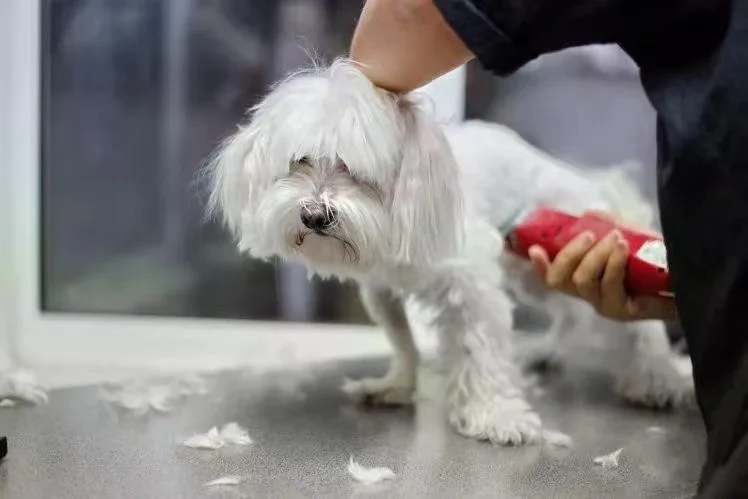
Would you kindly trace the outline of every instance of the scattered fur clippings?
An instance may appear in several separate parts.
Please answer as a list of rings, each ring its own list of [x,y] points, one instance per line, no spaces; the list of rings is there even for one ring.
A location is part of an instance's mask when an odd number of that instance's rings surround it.
[[[561,448],[569,448],[573,446],[573,441],[571,437],[563,433],[557,431],[549,430],[544,430],[542,437],[544,443],[550,446]]]
[[[128,411],[137,416],[141,416],[153,411],[163,413],[167,413],[171,411],[171,403],[179,396],[166,386],[148,386],[147,384],[135,383],[129,383],[118,388],[107,390],[103,393],[103,398],[115,406]]]
[[[125,410],[136,416],[142,416],[150,412],[167,413],[171,412],[176,402],[191,395],[204,395],[208,392],[206,383],[202,377],[192,374],[176,378],[164,378],[127,381],[119,385],[110,386],[103,389],[102,398],[115,406]]]
[[[615,451],[609,454],[596,457],[592,460],[594,464],[600,466],[605,469],[617,468],[619,464],[619,458],[621,454],[623,449],[621,447]]]
[[[230,422],[222,427],[221,434],[225,442],[229,444],[240,445],[249,445],[253,443],[246,429],[243,428],[235,422]]]
[[[25,369],[19,369],[0,374],[0,399],[3,403],[2,407],[14,407],[19,400],[30,404],[41,405],[48,403],[48,396],[45,389],[40,386],[34,373]]]
[[[243,481],[242,477],[234,475],[229,475],[227,476],[221,477],[211,481],[205,483],[204,485],[205,487],[224,486],[237,486]]]
[[[351,455],[347,470],[355,480],[367,485],[373,485],[385,481],[395,479],[395,473],[390,468],[384,467],[379,467],[367,468],[354,461],[353,457]]]
[[[204,434],[196,434],[190,437],[183,442],[183,445],[191,448],[207,450],[215,450],[225,445],[216,426],[214,427]]]
[[[207,432],[203,434],[195,434],[184,441],[183,445],[191,448],[205,450],[216,450],[226,445],[240,445],[245,446],[253,443],[247,431],[235,422],[224,424],[220,431],[214,426]]]

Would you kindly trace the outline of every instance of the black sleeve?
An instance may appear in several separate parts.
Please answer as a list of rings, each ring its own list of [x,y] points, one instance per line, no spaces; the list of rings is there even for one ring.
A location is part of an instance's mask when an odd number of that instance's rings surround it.
[[[518,0],[433,0],[446,20],[486,69],[501,75],[509,74],[542,54],[576,46],[600,43],[620,43],[652,35],[651,23],[643,22],[654,10],[645,3],[662,3],[657,0]]]

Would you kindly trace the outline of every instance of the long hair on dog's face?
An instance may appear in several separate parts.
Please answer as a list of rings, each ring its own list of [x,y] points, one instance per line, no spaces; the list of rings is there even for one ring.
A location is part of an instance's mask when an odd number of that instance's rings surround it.
[[[262,259],[275,255],[305,262],[311,269],[322,274],[352,274],[368,272],[380,265],[429,265],[456,254],[462,233],[462,204],[456,163],[439,126],[423,114],[410,98],[379,90],[350,62],[338,59],[330,67],[298,73],[281,82],[251,111],[250,119],[219,148],[208,168],[211,181],[209,211],[220,215],[242,250]]]

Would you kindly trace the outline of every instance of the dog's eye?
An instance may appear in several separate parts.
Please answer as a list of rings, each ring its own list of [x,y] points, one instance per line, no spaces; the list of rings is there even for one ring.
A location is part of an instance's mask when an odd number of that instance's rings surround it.
[[[301,158],[292,160],[290,163],[289,167],[291,171],[295,171],[301,168],[306,167],[310,167],[312,166],[307,156]]]

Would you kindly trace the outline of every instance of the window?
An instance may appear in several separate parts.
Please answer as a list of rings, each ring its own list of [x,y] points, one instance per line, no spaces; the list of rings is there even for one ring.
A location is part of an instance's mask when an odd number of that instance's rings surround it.
[[[339,322],[368,323],[354,287],[333,282],[309,281],[306,270],[295,264],[257,262],[238,255],[223,229],[204,220],[197,180],[201,163],[274,81],[309,61],[312,49],[323,61],[345,52],[361,5],[357,2],[318,0],[267,1],[263,0],[130,0],[122,3],[105,0],[47,0],[42,2],[42,250],[42,306],[45,311]]]

